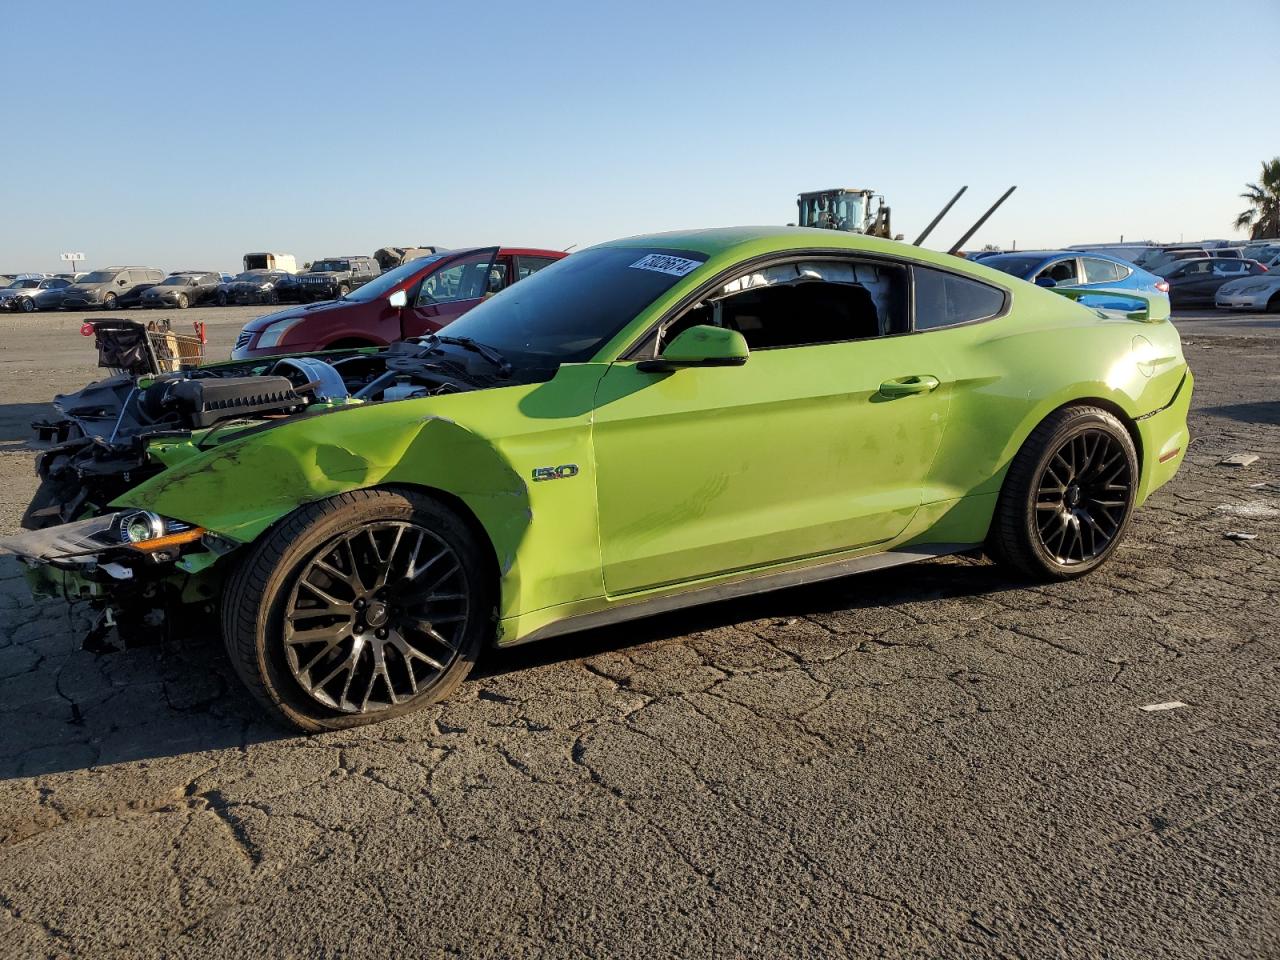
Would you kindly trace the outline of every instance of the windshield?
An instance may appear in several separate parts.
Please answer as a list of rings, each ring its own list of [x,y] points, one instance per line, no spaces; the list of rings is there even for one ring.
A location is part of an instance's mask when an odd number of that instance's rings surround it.
[[[448,325],[442,334],[449,337],[467,337],[498,351],[514,366],[518,380],[548,379],[562,363],[585,362],[656,299],[705,262],[707,255],[691,251],[629,247],[597,247],[566,257],[501,292]]]
[[[1002,254],[984,257],[979,261],[982,265],[996,269],[1013,276],[1023,278],[1029,278],[1038,267],[1045,262],[1045,258],[1041,256],[1028,256],[1006,255]]]
[[[163,280],[157,285],[167,285],[171,286],[186,285],[194,279],[188,275],[170,275]]]
[[[27,289],[36,287],[40,284],[40,279],[33,279],[30,278],[17,280],[7,286],[10,289]]]
[[[77,282],[83,284],[99,284],[109,282],[115,277],[115,273],[108,271],[95,271],[89,273],[78,280]]]
[[[382,274],[348,294],[345,299],[360,302],[370,302],[383,296],[393,289],[403,281],[422,271],[427,265],[445,258],[438,254],[410,261]]]
[[[325,272],[337,272],[346,271],[350,269],[348,261],[342,260],[323,260],[315,263],[310,267],[310,272],[314,273]]]

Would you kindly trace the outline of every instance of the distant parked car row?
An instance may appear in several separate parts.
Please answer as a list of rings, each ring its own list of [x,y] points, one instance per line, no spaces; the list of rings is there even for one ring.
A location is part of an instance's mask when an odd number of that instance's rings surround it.
[[[1167,293],[1174,308],[1214,307],[1258,311],[1280,311],[1280,240],[1270,239],[1234,246],[1217,241],[1175,245],[1089,245],[1052,251],[985,251],[969,254],[969,258],[1041,286],[1103,287]],[[1106,307],[1105,297],[1083,299],[1096,306]]]
[[[211,303],[221,305],[319,301],[343,297],[384,273],[381,263],[409,262],[435,252],[437,248],[383,248],[378,257],[356,256],[329,257],[313,262],[305,272],[295,273],[296,262],[291,254],[253,253],[244,255],[245,271],[233,277],[213,271],[183,270],[168,273],[144,266],[112,266],[82,274],[53,276],[34,274],[0,277],[0,309],[16,310],[95,309],[112,310],[130,307],[160,307],[183,308]]]

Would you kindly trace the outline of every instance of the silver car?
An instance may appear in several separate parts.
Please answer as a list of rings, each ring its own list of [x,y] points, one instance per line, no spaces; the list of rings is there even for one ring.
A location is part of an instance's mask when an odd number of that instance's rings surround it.
[[[1280,270],[1270,266],[1268,272],[1255,276],[1243,277],[1229,281],[1218,288],[1215,295],[1215,306],[1221,309],[1275,312],[1280,311]]]
[[[62,278],[52,277],[28,277],[15,280],[7,286],[0,288],[0,310],[32,312],[43,307],[47,299],[40,296],[46,291],[58,291],[70,286],[70,281]]]

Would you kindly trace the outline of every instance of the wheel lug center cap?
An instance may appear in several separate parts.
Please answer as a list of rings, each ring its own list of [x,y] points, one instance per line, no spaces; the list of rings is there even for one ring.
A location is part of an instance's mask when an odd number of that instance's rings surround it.
[[[377,627],[383,626],[388,621],[388,611],[385,604],[376,600],[369,603],[364,612],[365,620],[370,626]]]
[[[1079,486],[1073,484],[1068,489],[1066,495],[1066,501],[1069,507],[1077,507],[1081,498],[1081,491]]]

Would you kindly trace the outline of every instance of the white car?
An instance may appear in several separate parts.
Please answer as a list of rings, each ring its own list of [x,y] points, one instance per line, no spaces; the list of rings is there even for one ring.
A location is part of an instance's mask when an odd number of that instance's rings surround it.
[[[1229,281],[1218,288],[1215,295],[1215,304],[1218,308],[1223,309],[1276,312],[1280,310],[1280,269],[1273,265],[1268,267],[1268,272],[1257,276],[1249,276]]]

